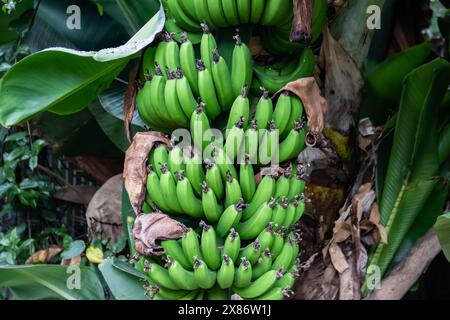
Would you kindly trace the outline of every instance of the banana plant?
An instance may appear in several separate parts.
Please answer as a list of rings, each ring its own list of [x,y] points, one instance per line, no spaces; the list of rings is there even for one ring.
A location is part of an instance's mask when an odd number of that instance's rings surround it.
[[[403,240],[426,203],[439,181],[437,177],[440,165],[438,153],[439,139],[439,108],[448,88],[450,81],[450,64],[442,59],[436,59],[414,70],[406,76],[401,96],[400,108],[396,120],[394,136],[386,173],[383,184],[376,187],[382,187],[381,197],[379,199],[381,222],[386,228],[388,235],[388,244],[379,243],[371,255],[369,265],[379,268],[381,276],[385,274]],[[365,282],[362,289],[364,293],[370,292]]]

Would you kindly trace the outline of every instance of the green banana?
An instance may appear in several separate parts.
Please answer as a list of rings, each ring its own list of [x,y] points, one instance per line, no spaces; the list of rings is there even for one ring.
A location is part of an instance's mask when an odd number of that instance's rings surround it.
[[[171,278],[169,275],[168,270],[155,263],[150,263],[144,262],[144,270],[149,278],[155,283],[160,286],[162,286],[172,290],[177,290],[181,288],[181,287],[176,284]]]
[[[189,85],[192,90],[194,95],[197,96],[199,95],[198,80],[198,73],[196,65],[196,61],[195,52],[193,44],[187,37],[187,33],[183,32],[181,35],[180,58],[180,65],[184,75],[188,79]]]
[[[219,167],[221,175],[223,180],[226,180],[227,177],[227,173],[230,172],[233,178],[237,180],[238,180],[238,174],[233,162],[230,158],[227,153],[223,151],[224,150],[219,147],[215,146],[213,152],[213,159],[215,164]]]
[[[230,232],[231,228],[236,227],[240,221],[242,216],[242,211],[245,206],[245,203],[242,198],[238,203],[230,206],[225,209],[220,218],[217,224],[216,230],[218,235],[221,237],[224,237]]]
[[[222,110],[229,110],[233,101],[234,96],[233,91],[230,85],[232,80],[230,71],[226,62],[224,58],[220,56],[217,48],[212,51],[212,74],[214,82],[215,89],[217,96],[218,100]]]
[[[183,170],[176,172],[176,175],[178,180],[176,188],[176,194],[181,207],[183,211],[182,212],[194,218],[200,218],[204,216],[202,204],[201,200],[196,197],[190,181],[185,177]]]
[[[258,102],[256,107],[255,118],[256,121],[258,126],[258,129],[266,129],[269,121],[272,119],[273,113],[273,106],[272,99],[270,99],[269,95],[269,91],[268,91],[263,87],[261,87],[262,94]]]
[[[166,14],[165,29],[173,34],[173,38],[180,43],[182,42],[182,35],[185,31],[180,28],[176,23],[174,19],[170,17],[170,14]],[[187,34],[187,38],[194,44],[200,43],[202,34],[200,30],[199,32],[191,32]]]
[[[210,71],[212,68],[212,51],[218,47],[215,39],[213,35],[211,34],[207,24],[202,22],[201,26],[203,30],[203,33],[202,38],[200,44],[200,54],[201,60],[204,64],[204,67]]]
[[[194,19],[197,19],[196,12],[195,14],[195,9],[193,1],[189,0],[190,1],[182,0],[177,0],[179,4],[179,5],[187,15]]]
[[[153,169],[151,165],[149,167],[148,165],[146,187],[148,198],[152,201],[148,202],[149,206],[153,201],[159,209],[167,213],[173,213],[169,206],[168,206],[166,201],[162,192],[159,178],[157,174]],[[147,202],[147,197],[146,200]]]
[[[291,239],[287,239],[284,244],[282,249],[278,256],[275,259],[272,265],[272,270],[276,270],[280,268],[285,268],[283,269],[288,270],[291,268],[297,257],[296,252],[293,241]]]
[[[181,264],[183,268],[192,270],[192,266],[189,262],[184,253],[182,248],[177,240],[162,240],[161,243],[162,248],[163,246],[164,252],[165,254],[171,256]]]
[[[201,185],[205,178],[205,174],[204,173],[201,159],[201,155],[197,151],[193,151],[192,155],[186,162],[185,168],[186,172],[186,176],[191,183],[193,188],[195,192],[198,196],[202,196],[202,187]]]
[[[260,258],[258,260],[257,264],[254,266],[252,276],[252,281],[256,280],[257,279],[265,273],[270,270],[271,270],[272,262],[272,256],[270,250],[271,249],[266,248]],[[277,280],[280,281],[281,279]]]
[[[256,239],[256,240],[249,244],[240,252],[239,259],[245,258],[249,260],[249,262],[253,265],[257,262],[261,254],[262,249],[261,248],[260,243],[258,239]]]
[[[166,288],[162,286],[154,286],[156,287],[149,289],[154,292],[152,292],[153,299],[157,296],[159,298],[161,298],[165,300],[178,300],[190,293],[190,291],[184,290],[173,290]]]
[[[227,154],[228,158],[233,161],[237,158],[239,163],[242,158],[243,160],[245,146],[243,146],[244,139],[245,135],[244,126],[245,118],[241,117],[231,129],[227,131],[227,135],[224,146],[223,151]]]
[[[296,211],[299,203],[294,200],[293,202],[289,203],[288,208],[287,207],[285,218],[283,224],[286,228],[288,228],[292,226],[296,217]]]
[[[274,177],[270,175],[263,176],[263,178],[257,188],[252,200],[244,211],[242,217],[244,221],[252,217],[253,215],[258,209],[262,204],[269,200],[274,195],[276,184]]]
[[[162,38],[161,42],[159,42],[156,48],[155,55],[155,75],[156,73],[156,66],[160,67],[162,67],[158,70],[161,71],[161,76],[165,77],[166,79],[167,75],[165,71],[166,67],[166,63],[165,60],[168,35],[166,31],[162,33]]]
[[[191,118],[197,106],[197,102],[194,96],[193,91],[190,86],[188,79],[184,75],[180,68],[176,68],[176,75],[177,78],[176,83],[176,91],[178,98],[179,103],[185,116],[189,119]]]
[[[215,26],[220,27],[224,27],[228,26],[228,22],[226,20],[222,6],[222,1],[212,0],[207,0],[209,14],[211,21]]]
[[[173,174],[168,170],[167,165],[165,163],[161,165],[161,171],[162,173],[160,179],[160,184],[162,193],[165,199],[171,199],[167,203],[168,207],[174,212],[182,214],[183,210],[176,196],[177,192],[177,184]]]
[[[274,236],[273,223],[271,222],[269,222],[268,226],[263,230],[261,232],[258,236],[257,239],[259,240],[261,248],[266,249],[271,249],[274,241]]]
[[[185,166],[184,153],[182,148],[178,146],[174,146],[169,152],[167,162],[169,171],[175,173],[178,171],[183,171],[185,170]]]
[[[168,79],[166,82],[164,93],[164,97],[166,104],[166,108],[169,115],[173,122],[178,126],[189,128],[189,120],[186,115],[185,115],[178,99],[177,91],[176,86],[177,81],[176,76],[176,70],[172,69],[169,69],[168,74]]]
[[[225,289],[230,288],[233,284],[235,273],[234,263],[232,259],[225,254],[223,257],[221,266],[217,273],[217,282],[220,288]]]
[[[256,237],[265,229],[272,218],[273,210],[276,204],[274,197],[268,201],[262,204],[260,207],[252,217],[244,222],[240,223],[236,228],[236,230],[240,236],[244,240],[248,240],[252,239]]]
[[[295,95],[290,95],[291,103],[291,111],[287,127],[286,128],[283,133],[280,134],[280,138],[283,139],[290,133],[290,131],[294,129],[297,121],[302,118],[303,114],[303,105],[300,99]]]
[[[271,246],[271,251],[273,259],[276,259],[280,253],[283,248],[284,244],[284,238],[281,232],[274,232],[273,241],[272,248]]]
[[[295,175],[290,178],[289,194],[288,197],[291,202],[294,198],[294,197],[299,195],[303,193],[305,188],[305,166],[300,164],[295,172]]]
[[[270,26],[280,25],[282,21],[288,17],[293,11],[293,6],[292,1],[288,0],[267,0],[264,11],[260,20],[259,23],[263,25]]]
[[[294,293],[293,291],[288,289],[289,288],[274,287],[258,297],[255,298],[255,300],[283,300],[287,298],[291,298],[292,297]]]
[[[152,213],[154,211],[152,207],[153,204],[150,200],[150,205],[148,201],[147,203],[147,198],[142,205],[142,213]]]
[[[196,62],[198,71],[199,69],[198,78],[198,84],[199,88],[200,96],[206,106],[206,111],[210,119],[213,120],[222,112],[218,98],[216,94],[213,77],[210,70],[206,67],[202,60],[198,59]]]
[[[228,171],[225,183],[225,201],[224,206],[227,207],[238,202],[242,197],[241,187],[240,186],[239,182],[232,176],[230,171]]]
[[[237,8],[236,1],[234,0],[222,0],[222,5],[225,17],[229,25],[235,26],[240,24],[238,11]]]
[[[246,257],[242,257],[241,262],[235,273],[235,278],[233,283],[233,287],[238,288],[244,288],[248,286],[251,282],[252,276],[252,266],[248,259]]]
[[[178,43],[172,38],[172,34],[168,33],[168,37],[166,41],[167,42],[165,50],[165,57],[164,59],[166,67],[170,69],[175,69],[180,66],[180,49]]]
[[[224,254],[225,254],[230,257],[233,261],[237,261],[238,259],[241,243],[240,237],[238,233],[236,232],[234,228],[232,228],[224,243],[223,250]]]
[[[221,200],[224,196],[224,188],[222,179],[219,167],[213,162],[208,159],[205,160],[206,174],[205,179],[208,185],[214,192],[218,200]]]
[[[237,2],[237,6],[239,17],[240,22],[241,24],[245,24],[250,22],[251,8],[251,0],[239,0],[235,2]]]
[[[205,148],[209,145],[209,142],[204,138],[204,134],[211,129],[208,117],[204,111],[205,107],[204,103],[200,101],[197,106],[196,110],[192,115],[190,122],[190,132],[192,136],[193,143],[195,148],[203,152]]]
[[[140,79],[144,81],[144,80],[148,80],[148,75],[153,76],[154,76],[154,66],[157,46],[146,47],[144,54],[142,62],[142,65],[140,69]]]
[[[246,202],[250,203],[255,193],[256,189],[256,183],[254,175],[253,165],[250,162],[250,158],[247,154],[244,157],[244,163],[241,164],[239,170],[239,181],[243,197]]]
[[[138,111],[140,116],[146,125],[152,128],[156,127],[155,126],[155,121],[158,121],[157,115],[153,113],[150,92],[151,94],[152,76],[146,73],[146,80],[143,87],[137,94],[136,100],[137,106]]]
[[[273,114],[273,118],[276,127],[279,131],[279,136],[283,133],[288,125],[289,120],[291,112],[291,103],[290,92],[286,90],[281,93],[277,101]]]
[[[153,110],[157,113],[159,119],[162,119],[162,124],[169,129],[176,127],[176,122],[175,124],[170,116],[169,116],[167,111],[165,97],[166,79],[161,70],[159,65],[155,65],[155,75],[151,83],[150,92],[150,99],[153,106]]]
[[[217,201],[217,197],[212,189],[208,187],[208,186],[205,180],[202,185],[202,204],[204,213],[206,217],[209,222],[217,222],[219,219],[223,211],[223,206]]]
[[[173,259],[172,257],[168,256],[167,259],[168,273],[171,279],[180,289],[187,290],[195,290],[199,288],[199,286],[196,279],[195,280],[194,272],[184,269],[179,262]]]
[[[306,131],[306,127],[302,121],[297,121],[294,128],[290,132],[284,141],[280,144],[279,151],[279,161],[282,162],[298,157],[298,156],[305,148]]]
[[[228,300],[229,298],[228,294],[228,290],[224,289],[221,289],[219,285],[217,283],[214,287],[209,290],[208,291],[207,296],[207,300]]]
[[[264,12],[264,11],[266,4],[266,0],[251,0],[251,17],[250,19],[251,23],[256,24],[258,24],[260,21]]]
[[[238,96],[242,90],[245,86],[249,87],[252,85],[253,73],[253,60],[251,55],[250,50],[246,44],[242,42],[238,34],[233,37],[236,42],[233,51],[231,69],[231,85],[233,90],[234,96]]]
[[[180,5],[177,0],[166,0],[167,6],[169,10],[169,11],[176,22],[181,28],[186,30],[195,32],[200,31],[200,27],[194,19],[187,15]]]
[[[291,288],[295,285],[297,278],[298,280],[299,275],[297,270],[292,270],[294,271],[287,272],[279,279],[277,281],[274,286],[276,287],[287,288]],[[292,268],[295,269],[297,268]]]
[[[279,132],[272,119],[268,124],[268,130],[263,130],[262,135],[259,146],[258,145],[259,151],[259,163],[262,165],[276,164],[279,163]]]
[[[292,225],[294,225],[299,221],[303,214],[305,209],[305,202],[303,200],[299,200],[298,202],[298,206],[296,208],[295,215],[293,220]]]
[[[237,288],[233,287],[232,290],[242,298],[247,299],[255,298],[263,294],[268,291],[283,274],[282,270],[269,270],[260,277],[245,288]]]
[[[157,173],[160,178],[162,173],[161,170],[161,165],[168,162],[168,152],[167,148],[165,144],[160,144],[156,146],[155,146],[152,150],[149,157],[153,170]]]
[[[187,259],[189,263],[193,268],[194,265],[194,257],[197,257],[202,258],[200,246],[197,233],[191,228],[186,232],[181,239],[181,243],[184,254]]]
[[[282,174],[281,174],[277,180],[276,185],[275,197],[277,198],[282,197],[287,197],[289,194],[289,190],[290,182],[289,178],[290,174],[291,174],[289,170],[287,170]]]
[[[283,226],[283,222],[284,222],[288,206],[288,199],[287,197],[283,197],[280,199],[280,203],[278,203],[273,212],[272,223],[273,221],[275,230],[277,230]]]
[[[250,123],[250,128],[245,132],[244,143],[245,153],[243,161],[248,161],[253,164],[257,164],[258,162],[258,155],[259,135],[259,131],[257,125],[257,121],[253,119]],[[248,160],[245,159],[248,158]]]
[[[236,98],[232,104],[229,115],[227,123],[227,129],[230,131],[241,118],[243,121],[243,127],[245,130],[248,126],[248,123],[250,115],[250,103],[247,95],[248,93],[248,87],[244,86],[241,90],[240,95]],[[228,137],[228,134],[225,135]]]
[[[203,228],[201,239],[201,249],[204,260],[210,269],[215,270],[219,268],[221,263],[220,252],[217,245],[216,238],[216,234],[215,230],[212,226],[208,225],[202,220],[199,225]]]
[[[201,260],[197,257],[195,257],[194,264],[194,276],[200,288],[205,289],[209,289],[213,287],[216,281],[216,272],[209,270],[207,264]],[[220,261],[219,259],[219,263],[220,265]]]

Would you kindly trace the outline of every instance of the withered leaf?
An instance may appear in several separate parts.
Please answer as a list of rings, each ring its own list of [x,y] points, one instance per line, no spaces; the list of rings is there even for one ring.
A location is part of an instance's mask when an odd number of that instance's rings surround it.
[[[310,43],[312,36],[312,32],[311,28],[312,22],[313,4],[314,0],[294,0],[293,3],[294,18],[292,24],[292,28],[290,36],[290,40],[295,42],[306,43]]]
[[[42,249],[34,253],[27,259],[25,263],[28,264],[44,264],[48,263],[51,259],[57,255],[63,250],[60,246],[53,245],[46,249]]]
[[[129,75],[129,79],[127,87],[124,98],[124,113],[125,119],[124,123],[125,127],[125,131],[128,142],[132,143],[131,142],[131,124],[133,117],[136,105],[136,94],[137,88],[136,81],[139,67],[137,63],[131,70]]]
[[[346,259],[344,254],[341,249],[341,248],[337,243],[333,242],[332,242],[329,248],[329,252],[331,260],[332,263],[334,268],[340,273],[342,273],[349,268],[349,265]]]
[[[300,98],[303,103],[308,120],[308,133],[306,141],[307,145],[311,147],[315,146],[316,143],[319,136],[322,132],[324,128],[324,115],[327,110],[327,102],[321,95],[320,89],[314,77],[306,77],[290,82],[283,88],[276,93],[275,96],[285,90],[292,92]]]
[[[125,187],[130,199],[131,204],[135,212],[138,214],[140,213],[146,192],[146,186],[147,171],[146,167],[149,153],[156,143],[165,143],[169,148],[173,148],[170,140],[165,137],[163,133],[151,131],[152,132],[141,132],[136,134],[133,139],[133,142],[127,150],[125,155],[124,170],[123,175],[125,183]]]
[[[61,261],[61,265],[72,266],[79,266],[81,262],[81,256],[77,256],[70,259],[64,259]]]
[[[164,251],[162,247],[155,242],[158,240],[168,240],[181,238],[186,233],[187,227],[183,224],[171,218],[167,215],[162,213],[153,213],[151,214],[144,214],[137,216],[132,232],[135,242],[135,248],[138,253],[145,256],[163,255]]]

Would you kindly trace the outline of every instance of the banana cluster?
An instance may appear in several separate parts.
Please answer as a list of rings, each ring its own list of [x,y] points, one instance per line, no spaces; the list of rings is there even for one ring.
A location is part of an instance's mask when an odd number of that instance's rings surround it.
[[[293,5],[292,0],[164,0],[163,3],[170,13],[171,16],[180,27],[186,30],[193,32],[199,31],[199,22],[205,21],[213,28],[219,28],[233,26],[237,26],[243,24],[258,24],[266,26],[274,26],[282,24],[285,20],[292,21],[293,17]]]
[[[273,300],[280,300],[289,296],[298,276],[297,257],[299,253],[298,236],[286,228],[274,229],[275,224],[271,223],[261,230],[254,241],[245,245],[243,240],[244,230],[240,233],[233,228],[229,230],[225,239],[219,244],[216,239],[221,239],[216,233],[215,228],[201,221],[201,234],[197,234],[193,229],[189,229],[180,240],[167,240],[160,242],[166,252],[161,260],[165,265],[160,264],[153,259],[147,258],[141,258],[138,264],[141,271],[145,273],[149,285],[148,290],[152,299],[183,299],[187,300],[200,299],[228,299],[235,294],[244,299]],[[264,204],[265,211],[272,210],[271,206],[274,201],[270,200],[271,205]]]
[[[189,128],[191,120],[198,106],[198,100],[202,101],[206,115],[210,121],[214,120],[223,112],[229,110],[235,97],[239,95],[243,88],[251,85],[253,74],[253,64],[251,54],[246,44],[241,42],[239,35],[234,36],[236,42],[233,52],[231,69],[219,54],[214,36],[210,33],[207,24],[202,24],[204,32],[200,44],[200,58],[196,57],[194,45],[188,38],[186,33],[182,33],[180,40],[181,44],[174,40],[173,35],[167,32],[163,33],[163,39],[157,46],[147,49],[144,57],[143,66],[145,73],[145,82],[137,97],[137,105],[140,116],[151,128],[165,132],[178,128]]]

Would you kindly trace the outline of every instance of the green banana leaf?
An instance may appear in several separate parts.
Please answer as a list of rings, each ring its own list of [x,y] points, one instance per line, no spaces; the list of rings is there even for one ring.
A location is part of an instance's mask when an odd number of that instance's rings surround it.
[[[135,271],[125,270],[124,271],[123,264],[119,264],[118,268],[114,258],[107,258],[99,265],[99,269],[102,275],[115,299],[120,300],[148,300],[143,287],[142,276],[137,274]]]
[[[94,271],[87,267],[81,267],[71,270],[68,266],[52,265],[0,265],[0,287],[9,288],[12,292],[16,299],[28,300],[47,299],[84,300],[104,300],[104,292],[99,280]],[[79,275],[79,290],[76,285],[76,281],[71,282]]]
[[[60,114],[69,114],[74,113],[86,107],[103,89],[107,87],[133,57],[143,48],[152,42],[156,34],[161,31],[164,24],[164,13],[161,8],[159,12],[137,33],[123,46],[113,49],[104,49],[97,52],[82,52],[69,49],[59,48],[50,49],[33,54],[22,60],[11,68],[2,80],[0,90],[0,98],[2,105],[0,112],[0,123],[7,127],[23,122],[45,110]]]
[[[450,124],[447,124],[441,131],[439,141],[438,151],[439,161],[441,163],[445,161],[450,155]]]
[[[128,229],[128,219],[129,217],[134,219],[136,216],[136,214],[133,209],[127,192],[125,187],[124,184],[122,188],[121,203],[121,213],[122,219],[123,233],[128,236],[127,237],[128,244],[130,252],[134,252],[135,249],[131,247],[134,245],[134,240],[130,238],[131,236]]]
[[[445,256],[450,263],[450,212],[449,212],[439,217],[438,217],[437,221],[434,227],[438,238]]]
[[[400,100],[400,95],[402,91],[403,81],[407,74],[424,63],[430,55],[432,51],[432,44],[425,42],[416,46],[407,49],[386,60],[374,68],[372,72],[367,76],[366,93],[361,108],[361,118],[369,117],[373,123],[378,125],[384,123],[391,112],[390,108],[396,107]]]
[[[437,59],[416,69],[406,77],[394,134],[394,139],[380,203],[381,223],[386,226],[388,234],[388,244],[379,243],[370,259],[369,265],[377,266],[380,270],[381,276],[385,273],[402,241],[437,184],[437,180],[433,178],[438,172],[439,167],[437,145],[438,147],[438,113],[440,104],[445,94],[450,81],[450,64],[442,59]],[[369,292],[366,283],[363,287],[363,293]]]

